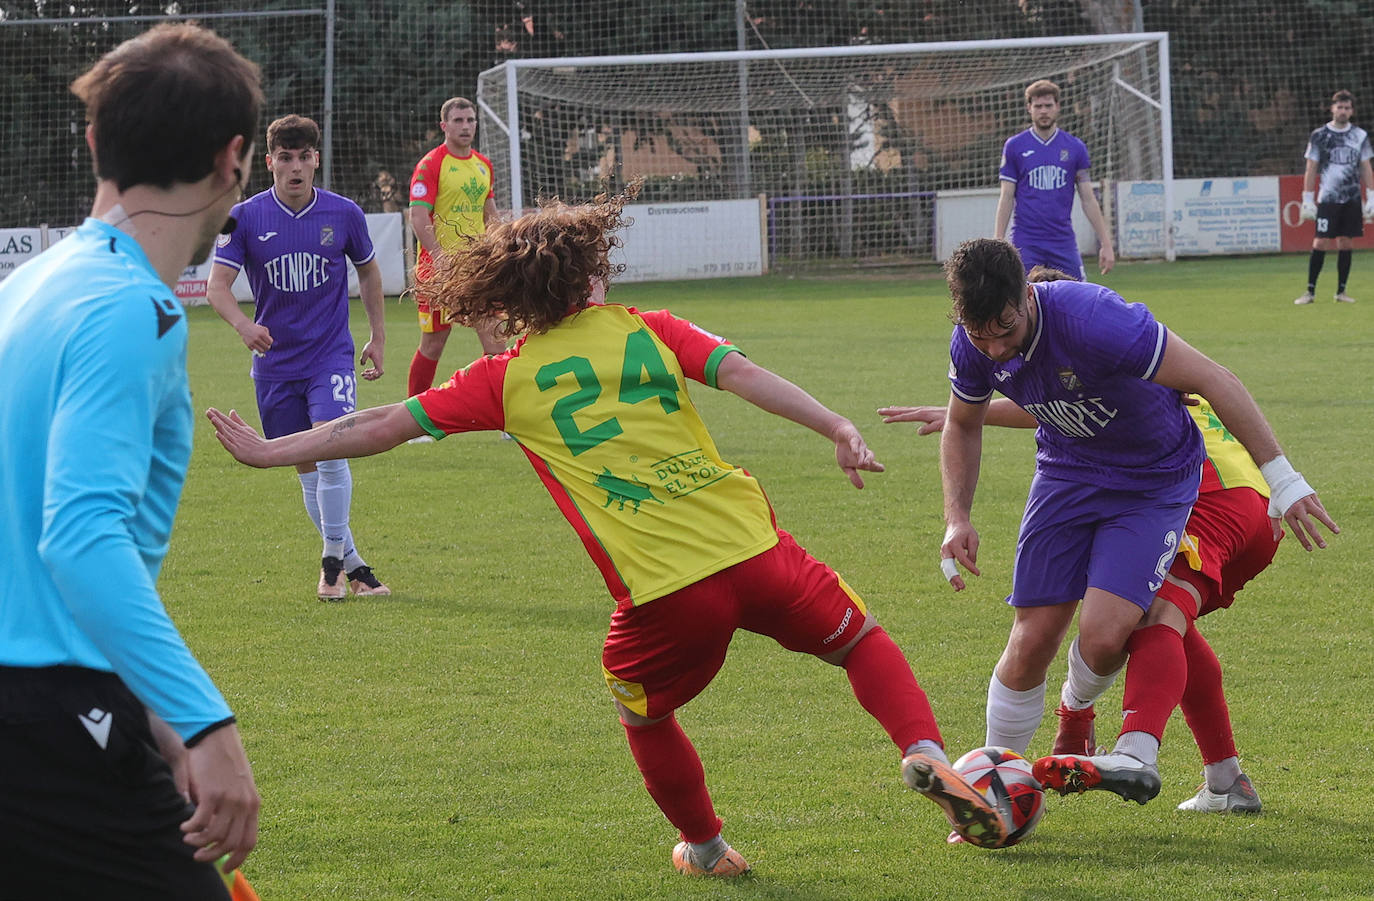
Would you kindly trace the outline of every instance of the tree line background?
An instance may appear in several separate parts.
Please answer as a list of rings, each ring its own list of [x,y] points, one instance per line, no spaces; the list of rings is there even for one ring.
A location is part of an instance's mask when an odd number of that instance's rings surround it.
[[[1336,88],[1350,88],[1357,96],[1356,121],[1374,100],[1374,4],[1352,0],[1272,0],[1261,5],[1209,0],[749,0],[744,6],[743,47],[750,49],[1100,33],[1138,29],[1170,32],[1175,172],[1178,178],[1298,173],[1306,133],[1325,120],[1327,99]],[[737,49],[741,39],[736,0],[479,0],[438,3],[427,0],[335,0],[331,186],[373,211],[405,205],[405,186],[415,161],[438,141],[437,114],[443,99],[456,94],[472,96],[478,72],[513,57],[566,56]],[[90,161],[81,136],[81,109],[66,87],[95,57],[151,24],[141,16],[200,16],[264,68],[269,118],[292,110],[323,120],[324,16],[215,19],[232,5],[213,0],[153,4],[127,0],[74,0],[64,3],[0,0],[0,226],[76,224],[85,214],[91,196]],[[300,0],[242,0],[231,9],[251,13],[307,8]],[[57,18],[102,19],[69,27],[50,23]],[[266,175],[256,168],[256,188],[266,187]]]

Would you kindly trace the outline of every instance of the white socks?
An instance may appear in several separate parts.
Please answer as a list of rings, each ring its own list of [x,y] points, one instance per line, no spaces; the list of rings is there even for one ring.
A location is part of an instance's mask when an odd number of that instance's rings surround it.
[[[994,672],[989,684],[986,711],[986,744],[1010,748],[1020,754],[1025,754],[1043,716],[1046,687],[1045,683],[1024,691],[1017,691],[1009,688],[1002,683]]]
[[[319,461],[317,468],[319,479],[318,497],[321,527],[324,544],[323,556],[342,559],[348,549],[349,539],[349,517],[352,483],[351,472],[345,460]]]
[[[691,856],[694,862],[703,869],[708,871],[712,869],[724,854],[728,851],[730,846],[724,840],[719,832],[714,838],[706,842],[698,843],[688,843]]]
[[[315,466],[315,472],[301,472],[301,488],[305,495],[305,508],[324,540],[324,556],[336,556],[343,561],[343,572],[348,573],[365,564],[353,544],[353,532],[348,528],[349,510],[353,503],[353,472],[348,469],[348,460],[320,460]],[[312,482],[316,492],[311,492]]]
[[[905,749],[904,757],[919,752],[936,759],[947,764],[950,762],[944,749],[932,739],[922,739]]]
[[[301,483],[304,503],[307,513],[316,529],[322,533],[320,522],[320,509],[318,497],[319,477],[318,471],[312,471],[303,473],[298,472],[298,477]]]
[[[1093,705],[1098,698],[1111,686],[1119,673],[1120,669],[1105,675],[1096,674],[1084,661],[1079,652],[1079,639],[1075,636],[1068,653],[1068,671],[1061,693],[1061,700],[1069,709],[1082,709]]]
[[[1142,731],[1132,731],[1121,734],[1118,739],[1113,750],[1113,754],[1126,754],[1150,766],[1157,766],[1160,741],[1150,734]]]
[[[1241,768],[1237,757],[1233,756],[1212,764],[1206,764],[1204,768],[1205,778],[1208,790],[1218,794],[1227,792],[1234,784],[1241,773]]]

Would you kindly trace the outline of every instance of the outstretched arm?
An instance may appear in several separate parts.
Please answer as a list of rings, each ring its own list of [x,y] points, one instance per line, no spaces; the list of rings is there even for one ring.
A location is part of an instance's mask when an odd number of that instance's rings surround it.
[[[918,436],[943,431],[948,411],[945,406],[922,406],[890,406],[877,409],[884,423],[915,422],[921,423],[917,430]],[[987,406],[985,425],[1013,428],[1038,428],[1038,421],[1009,398],[994,398]]]
[[[1246,449],[1268,482],[1272,492],[1271,515],[1281,516],[1288,524],[1304,549],[1311,551],[1313,543],[1322,548],[1327,546],[1312,519],[1319,521],[1334,534],[1341,531],[1327,513],[1317,495],[1284,458],[1272,429],[1249,392],[1235,375],[1170,332],[1163,358],[1154,378],[1156,382],[1179,391],[1198,394],[1206,398],[1225,427]],[[1274,528],[1276,537],[1280,530],[1276,521]]]
[[[884,470],[851,421],[830,410],[798,386],[765,368],[758,366],[739,353],[731,353],[718,365],[716,385],[769,412],[801,424],[827,437],[835,443],[837,463],[857,489],[865,484],[858,471],[880,472]]]
[[[386,451],[422,434],[423,430],[403,402],[364,410],[318,425],[311,429],[269,440],[264,438],[232,410],[227,414],[211,407],[205,414],[216,430],[216,437],[231,455],[247,465],[262,468],[301,464],[324,460],[368,456]]]

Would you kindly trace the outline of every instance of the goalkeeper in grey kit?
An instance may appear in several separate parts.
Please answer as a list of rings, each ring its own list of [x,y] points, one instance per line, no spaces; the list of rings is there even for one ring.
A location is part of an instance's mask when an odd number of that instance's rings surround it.
[[[1327,253],[1334,246],[1337,251],[1337,288],[1334,300],[1351,304],[1355,300],[1346,293],[1352,255],[1352,239],[1363,235],[1363,221],[1374,218],[1374,174],[1369,161],[1374,154],[1368,133],[1352,123],[1354,97],[1348,90],[1339,90],[1332,96],[1330,104],[1331,121],[1312,132],[1307,145],[1300,219],[1316,221],[1316,235],[1309,261],[1308,279],[1305,292],[1293,301],[1302,306],[1314,302],[1316,284]],[[1361,185],[1368,199],[1361,205]]]

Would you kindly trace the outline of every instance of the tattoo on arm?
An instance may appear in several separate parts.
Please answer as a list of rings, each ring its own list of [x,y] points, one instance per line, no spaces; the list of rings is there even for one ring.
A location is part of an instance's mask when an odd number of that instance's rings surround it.
[[[357,423],[357,416],[353,415],[336,421],[330,430],[326,443],[333,443],[344,436],[346,432],[356,427]]]

